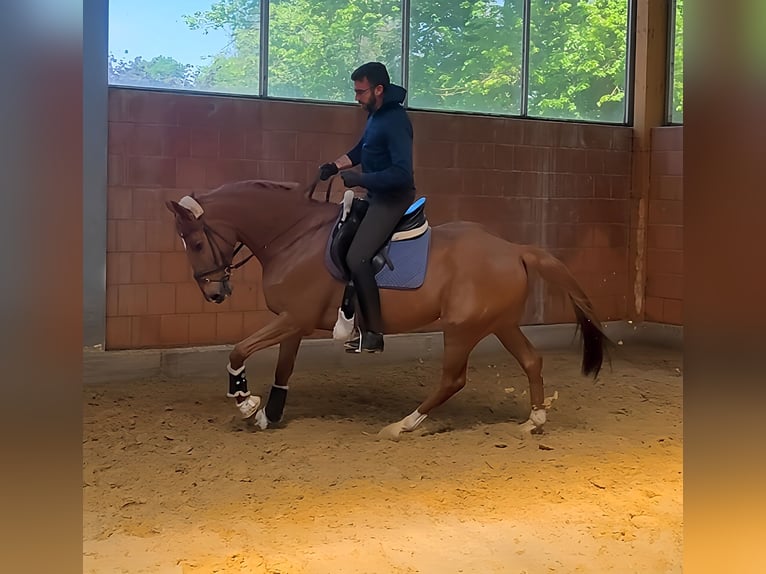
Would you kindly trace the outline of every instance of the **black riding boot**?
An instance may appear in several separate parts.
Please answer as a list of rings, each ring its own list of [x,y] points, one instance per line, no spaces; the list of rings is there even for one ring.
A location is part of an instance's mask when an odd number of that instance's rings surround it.
[[[359,304],[361,315],[360,337],[346,343],[346,351],[355,353],[368,352],[374,353],[383,351],[384,347],[382,322],[378,287],[370,265],[368,273],[360,272],[354,278],[354,284]]]

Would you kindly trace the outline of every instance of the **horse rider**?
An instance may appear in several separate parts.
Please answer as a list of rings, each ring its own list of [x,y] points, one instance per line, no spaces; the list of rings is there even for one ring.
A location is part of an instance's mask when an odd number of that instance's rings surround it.
[[[369,113],[362,137],[353,149],[331,163],[325,163],[320,168],[320,179],[325,180],[341,171],[341,176],[346,187],[364,187],[369,207],[348,250],[346,261],[356,292],[362,317],[359,338],[346,342],[347,352],[383,352],[384,345],[379,293],[372,264],[373,257],[391,235],[396,225],[414,200],[415,194],[413,167],[413,127],[403,104],[407,92],[404,88],[392,83],[385,65],[378,62],[368,62],[355,69],[351,76],[354,85],[355,99]],[[348,169],[361,163],[361,172]]]

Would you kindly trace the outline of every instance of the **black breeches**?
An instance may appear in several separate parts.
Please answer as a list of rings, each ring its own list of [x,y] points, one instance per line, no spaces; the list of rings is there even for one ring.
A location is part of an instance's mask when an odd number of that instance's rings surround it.
[[[372,259],[392,233],[393,229],[411,204],[412,199],[408,196],[402,199],[390,200],[385,203],[371,202],[368,209],[350,246],[346,260],[355,288],[366,330],[382,333],[383,327],[380,310],[380,303],[378,290],[372,266]]]

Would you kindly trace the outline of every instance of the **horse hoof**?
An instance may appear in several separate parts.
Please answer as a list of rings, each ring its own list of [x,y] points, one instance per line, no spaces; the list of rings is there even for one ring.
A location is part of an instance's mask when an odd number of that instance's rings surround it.
[[[266,430],[268,426],[269,422],[267,417],[265,413],[265,409],[261,409],[256,412],[254,421],[257,426],[262,430]]]
[[[386,439],[394,441],[398,441],[403,430],[403,425],[402,421],[390,424],[385,427],[378,432],[377,437],[381,439]]]
[[[259,408],[261,401],[260,397],[250,395],[243,401],[237,404],[237,407],[240,412],[242,419],[247,419],[253,416]]]

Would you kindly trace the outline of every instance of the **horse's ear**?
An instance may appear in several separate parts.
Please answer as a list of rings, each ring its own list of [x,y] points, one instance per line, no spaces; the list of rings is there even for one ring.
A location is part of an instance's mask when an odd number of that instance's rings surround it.
[[[195,219],[193,213],[188,209],[181,205],[177,201],[169,200],[164,203],[170,212],[174,214],[181,219],[191,220]]]

